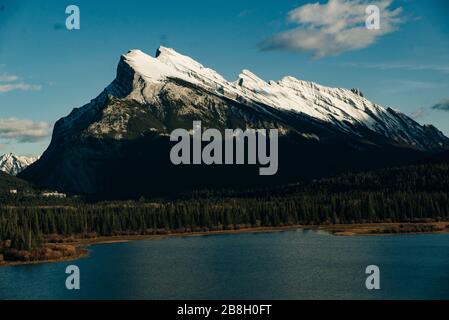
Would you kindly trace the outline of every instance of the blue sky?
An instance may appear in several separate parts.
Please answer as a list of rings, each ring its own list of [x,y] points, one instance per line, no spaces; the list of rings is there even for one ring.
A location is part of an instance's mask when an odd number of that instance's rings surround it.
[[[416,1],[394,0],[332,0],[334,8],[326,0],[313,7],[307,5],[318,1],[273,0],[223,1],[151,1],[137,0],[117,1],[95,0],[56,1],[34,0],[0,0],[0,154],[8,152],[24,155],[40,155],[48,145],[53,124],[58,119],[88,102],[113,80],[120,55],[136,47],[152,55],[160,44],[171,47],[216,70],[230,80],[235,79],[242,69],[248,69],[266,80],[276,80],[287,75],[335,87],[360,88],[369,99],[382,105],[396,108],[409,115],[413,115],[421,123],[432,123],[449,136],[449,22],[447,18],[449,3],[445,0]],[[386,6],[381,18],[381,32],[374,36],[358,33],[347,24],[338,24],[361,7],[372,3]],[[79,6],[81,13],[81,29],[70,31],[65,28],[66,7],[72,4]],[[335,30],[322,38],[320,33],[324,28]],[[319,20],[316,14],[325,14]]]

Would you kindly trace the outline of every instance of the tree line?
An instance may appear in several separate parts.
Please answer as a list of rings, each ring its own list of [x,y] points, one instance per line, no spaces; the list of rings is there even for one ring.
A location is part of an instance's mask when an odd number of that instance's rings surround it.
[[[292,225],[344,224],[379,222],[419,222],[427,219],[440,220],[449,220],[449,165],[442,164],[389,169],[370,172],[349,173],[330,178],[300,183],[293,185],[241,191],[235,190],[204,190],[173,199],[143,199],[139,201],[86,203],[78,199],[47,200],[54,203],[45,205],[41,203],[17,204],[12,203],[0,205],[0,241],[11,240],[13,248],[29,249],[39,246],[43,235],[83,235],[94,234],[100,236],[134,234],[158,234],[170,232],[210,231],[256,227],[276,227]]]

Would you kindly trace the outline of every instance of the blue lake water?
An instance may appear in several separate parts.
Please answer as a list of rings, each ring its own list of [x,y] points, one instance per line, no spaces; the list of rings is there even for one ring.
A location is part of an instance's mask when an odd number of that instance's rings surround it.
[[[449,299],[449,234],[360,237],[338,237],[322,232],[298,230],[282,232],[170,238],[90,246],[90,256],[76,261],[0,268],[0,299]],[[369,265],[377,265],[380,269],[381,291],[368,291],[365,286],[365,268]],[[66,266],[76,264],[81,271],[81,290],[70,291],[65,288]]]

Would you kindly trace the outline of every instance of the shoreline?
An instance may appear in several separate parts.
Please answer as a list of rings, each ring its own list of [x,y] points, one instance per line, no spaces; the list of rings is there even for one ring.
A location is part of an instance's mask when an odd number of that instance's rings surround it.
[[[322,226],[318,226],[318,229],[328,232],[336,236],[385,236],[404,235],[411,234],[409,235],[424,234],[444,234],[449,233],[449,221],[441,221],[439,222],[406,222],[384,223],[345,224],[339,224]]]
[[[88,256],[90,254],[89,250],[86,249],[81,247],[77,247],[77,254],[72,256],[62,257],[63,258],[45,260],[27,261],[8,261],[0,262],[0,268],[5,267],[17,266],[26,265],[34,265],[39,264],[54,263],[70,261],[81,259]]]
[[[296,230],[308,230],[323,231],[335,236],[385,236],[423,234],[444,234],[449,233],[449,222],[429,222],[419,223],[408,222],[404,223],[375,223],[353,224],[317,225],[296,225],[277,227],[257,227],[234,230],[208,231],[142,235],[132,235],[104,236],[92,238],[78,238],[74,241],[64,242],[65,245],[70,245],[76,247],[76,254],[72,256],[68,256],[56,259],[31,261],[8,261],[0,262],[0,267],[37,264],[52,263],[77,260],[88,256],[90,252],[87,248],[93,245],[119,243],[146,240],[158,240],[167,238],[182,237],[208,236],[215,235],[226,235],[252,233],[261,233],[282,232]]]
[[[105,236],[89,239],[80,239],[74,242],[68,242],[67,244],[87,247],[92,245],[103,244],[119,243],[144,240],[157,240],[166,238],[203,236],[220,235],[242,234],[249,233],[261,233],[280,232],[301,229],[311,229],[318,230],[316,226],[309,227],[302,225],[292,225],[294,226],[272,227],[258,227],[235,230],[206,231],[162,234],[140,235],[131,235],[109,236]]]
[[[0,268],[3,267],[38,264],[53,263],[77,260],[88,256],[90,252],[87,248],[93,245],[120,243],[145,240],[157,240],[166,238],[183,237],[205,236],[214,235],[227,235],[232,234],[255,233],[282,232],[284,231],[302,229],[316,229],[315,227],[311,228],[305,228],[301,225],[294,225],[296,226],[274,227],[259,227],[234,230],[209,231],[199,232],[174,233],[143,235],[130,235],[108,236],[103,236],[92,238],[79,238],[74,241],[62,243],[65,245],[70,245],[76,247],[77,254],[72,256],[68,256],[56,259],[29,261],[6,261],[0,262]],[[46,243],[47,246],[50,243]]]

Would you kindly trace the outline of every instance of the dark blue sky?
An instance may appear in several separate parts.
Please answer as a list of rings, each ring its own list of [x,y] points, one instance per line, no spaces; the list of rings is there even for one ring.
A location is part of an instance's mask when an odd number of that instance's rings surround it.
[[[248,69],[266,80],[275,80],[287,75],[335,87],[360,88],[369,99],[382,105],[396,108],[409,115],[413,114],[420,123],[432,123],[449,135],[449,112],[430,108],[438,103],[444,107],[449,97],[449,22],[447,16],[449,5],[446,0],[421,1],[389,0],[368,1],[360,0],[331,0],[334,6],[329,6],[327,1],[319,1],[318,13],[325,13],[323,20],[310,21],[306,5],[317,1],[272,0],[222,1],[137,1],[78,0],[73,2],[36,0],[0,0],[0,153],[11,152],[27,155],[38,155],[46,149],[50,138],[47,134],[56,120],[95,97],[113,80],[120,55],[136,47],[152,55],[160,44],[171,47],[216,70],[230,80],[235,79],[242,69]],[[327,33],[324,41],[319,41],[323,29],[331,30],[360,6],[368,3],[387,4],[385,19],[381,19],[381,33],[375,36],[357,35],[353,26],[344,25],[334,33]],[[65,8],[71,4],[77,4],[81,11],[81,30],[69,31],[65,29]],[[275,41],[276,37],[287,32],[290,41]],[[304,43],[314,43],[307,48]],[[365,40],[365,45],[358,47]]]

